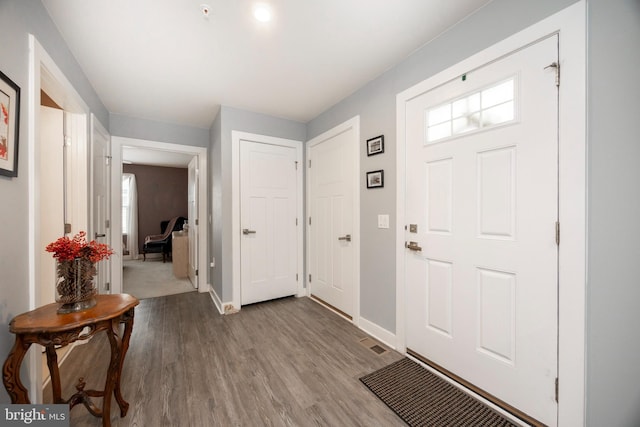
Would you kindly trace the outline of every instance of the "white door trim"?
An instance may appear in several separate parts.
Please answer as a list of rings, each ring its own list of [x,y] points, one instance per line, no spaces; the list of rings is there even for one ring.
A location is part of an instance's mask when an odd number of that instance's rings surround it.
[[[360,326],[360,149],[360,116],[358,115],[311,139],[305,145],[305,158],[309,160],[311,147],[321,142],[352,129],[355,136],[352,142],[352,146],[354,163],[353,167],[356,172],[354,175],[353,190],[354,205],[353,214],[353,231],[352,240],[354,243],[354,288],[352,318],[352,323],[357,326]],[[308,216],[311,209],[311,194],[310,181],[307,176],[306,183],[306,210],[307,216],[305,220],[306,227],[308,227]],[[310,239],[307,239],[306,248],[306,273],[310,271],[310,253],[311,244]],[[310,296],[310,285],[308,281],[308,275],[305,275],[306,294]],[[308,171],[308,161],[305,165],[305,171]],[[306,235],[309,236],[308,230]]]
[[[559,216],[562,229],[562,235],[559,253],[559,346],[558,369],[560,378],[558,416],[558,426],[585,425],[585,364],[586,230],[586,2],[582,0],[573,5],[425,80],[397,95],[397,195],[396,266],[396,325],[397,349],[402,352],[406,351],[405,318],[405,277],[403,268],[405,253],[404,247],[405,189],[405,105],[411,99],[452,79],[554,33],[561,34],[559,43],[561,75],[559,121]]]
[[[28,89],[25,93],[28,111],[27,118],[28,135],[27,139],[28,221],[28,232],[29,250],[28,254],[29,276],[28,281],[29,309],[35,309],[40,299],[40,287],[36,283],[40,276],[39,252],[40,232],[38,219],[39,211],[39,202],[37,197],[40,132],[40,93],[43,89],[67,113],[72,113],[70,134],[74,139],[74,155],[78,154],[77,161],[85,160],[78,169],[78,174],[87,173],[86,152],[89,108],[57,65],[34,36],[29,34],[29,78]],[[42,403],[42,385],[43,373],[40,353],[33,351],[28,357],[29,393],[35,403]],[[88,192],[76,194],[71,214],[75,215],[76,227],[86,230],[88,220]],[[86,186],[88,175],[82,182],[79,187]]]
[[[240,216],[240,140],[246,140],[268,144],[296,148],[296,160],[299,165],[296,172],[297,181],[296,196],[298,200],[296,216],[299,220],[299,226],[297,230],[298,257],[296,262],[297,270],[299,275],[297,296],[302,296],[304,291],[302,278],[303,272],[303,228],[302,224],[303,214],[303,200],[302,167],[303,142],[294,140],[232,130],[232,177],[231,181],[232,191],[232,288],[231,302],[234,308],[239,310],[241,306],[241,258],[240,235],[241,231]]]
[[[112,150],[111,216],[112,222],[110,231],[111,235],[112,248],[115,253],[111,258],[111,278],[112,282],[111,293],[121,293],[123,284],[122,265],[123,261],[122,250],[122,200],[121,193],[123,168],[122,167],[122,153],[123,147],[147,148],[153,150],[189,154],[198,158],[198,164],[201,182],[206,182],[208,173],[207,158],[207,147],[192,146],[115,136],[111,136]],[[208,254],[207,242],[208,230],[208,221],[202,220],[207,218],[208,195],[206,189],[206,185],[201,185],[198,192],[199,204],[199,217],[198,262],[199,273],[198,278],[198,292],[209,292],[206,273],[208,264],[207,258]]]

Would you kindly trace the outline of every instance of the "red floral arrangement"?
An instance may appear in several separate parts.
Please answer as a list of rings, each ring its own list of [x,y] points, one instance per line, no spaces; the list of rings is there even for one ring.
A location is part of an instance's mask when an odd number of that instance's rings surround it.
[[[86,232],[81,231],[71,239],[65,236],[58,239],[46,246],[46,251],[53,253],[53,257],[61,262],[66,261],[70,261],[79,258],[87,259],[94,263],[96,263],[104,259],[108,259],[114,252],[108,245],[94,241],[86,242]]]

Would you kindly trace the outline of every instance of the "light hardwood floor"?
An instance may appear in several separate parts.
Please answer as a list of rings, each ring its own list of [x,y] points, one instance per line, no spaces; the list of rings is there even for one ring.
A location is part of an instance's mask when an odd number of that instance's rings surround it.
[[[365,387],[357,378],[402,358],[397,352],[391,351],[378,355],[358,342],[367,335],[345,320],[307,298],[290,298],[244,307],[239,314],[220,316],[207,294],[188,293],[144,300],[136,309],[132,339],[123,370],[122,391],[130,406],[127,416],[120,419],[116,401],[112,402],[112,426],[403,426],[403,422]],[[103,332],[86,344],[76,348],[62,366],[63,398],[72,395],[77,377],[84,376],[88,388],[102,389],[109,355],[108,343]],[[80,405],[71,411],[71,426],[100,426],[102,420],[91,415]],[[45,390],[45,399],[51,399],[51,390]]]

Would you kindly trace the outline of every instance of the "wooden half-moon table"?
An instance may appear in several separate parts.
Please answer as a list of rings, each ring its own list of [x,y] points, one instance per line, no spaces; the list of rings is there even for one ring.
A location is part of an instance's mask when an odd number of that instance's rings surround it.
[[[69,403],[70,409],[82,402],[95,417],[102,417],[102,426],[110,426],[111,395],[113,393],[119,406],[122,418],[126,415],[129,405],[122,396],[120,386],[121,374],[125,356],[128,348],[134,320],[134,308],[139,302],[135,297],[125,294],[95,295],[97,304],[93,307],[83,311],[65,314],[56,314],[59,304],[53,303],[16,316],[10,323],[10,331],[16,335],[15,343],[3,366],[3,382],[13,404],[30,404],[27,390],[20,380],[20,366],[27,351],[33,343],[45,346],[53,393],[53,403],[58,404]],[[111,355],[104,390],[84,390],[84,380],[81,378],[76,386],[77,392],[67,400],[61,398],[61,385],[55,345],[66,345],[78,340],[85,340],[104,330],[107,334],[111,348]],[[95,407],[90,397],[104,397],[102,409]],[[124,324],[124,332],[120,333],[120,324]]]

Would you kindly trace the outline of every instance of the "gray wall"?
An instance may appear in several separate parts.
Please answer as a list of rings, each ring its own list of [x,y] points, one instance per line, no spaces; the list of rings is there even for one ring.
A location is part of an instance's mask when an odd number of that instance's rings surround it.
[[[360,187],[361,191],[361,268],[361,316],[393,333],[396,332],[395,242],[396,158],[396,94],[554,13],[575,2],[577,0],[547,0],[534,2],[525,0],[495,0],[417,51],[408,58],[310,122],[307,131],[310,139],[359,114],[361,118]],[[367,158],[365,140],[381,134],[385,135],[385,153]],[[366,171],[384,169],[385,189],[366,190]],[[390,229],[377,229],[377,216],[381,213],[390,213]]]
[[[136,178],[138,217],[138,242],[129,242],[130,245],[136,245],[141,253],[146,235],[152,235],[161,234],[161,221],[168,221],[177,216],[188,218],[188,168],[165,167],[133,164],[123,164],[123,173],[133,173]]]
[[[140,118],[131,117],[118,114],[109,113],[110,121],[109,131],[112,136],[116,136],[161,142],[178,144],[192,146],[205,147],[209,147],[209,130],[207,129],[161,122]]]
[[[18,178],[0,177],[0,191],[3,201],[0,205],[0,223],[5,225],[0,230],[0,360],[4,361],[13,343],[13,336],[9,333],[7,325],[14,316],[29,309],[28,280],[29,275],[28,258],[29,243],[28,220],[28,187],[27,142],[29,137],[27,124],[28,120],[28,99],[30,95],[28,88],[29,64],[29,33],[34,34],[42,46],[49,54],[93,112],[106,127],[110,124],[108,114],[49,18],[47,13],[39,0],[0,0],[0,27],[2,31],[0,46],[0,70],[16,83],[21,89]],[[6,403],[10,401],[3,386],[0,391],[0,403]],[[30,386],[24,363],[22,379],[26,387]]]
[[[640,66],[640,0],[589,0],[588,5],[588,224],[587,351],[587,417],[589,426],[640,426],[640,419],[640,307],[640,164],[640,83],[638,77]]]
[[[222,223],[222,154],[222,115],[220,110],[213,122],[210,132],[210,146],[209,150],[210,180],[209,184],[210,192],[209,209],[211,221],[210,226],[209,254],[216,259],[216,264],[221,266],[208,269],[208,283],[212,286],[215,293],[222,299]]]
[[[217,130],[217,121],[219,120],[220,136],[211,132],[211,149],[214,162],[219,162],[220,170],[213,170],[212,177],[213,206],[212,211],[214,219],[213,233],[213,255],[216,260],[216,266],[210,275],[214,289],[223,302],[229,302],[232,298],[232,265],[231,250],[232,232],[231,181],[231,154],[232,134],[233,130],[302,141],[306,140],[306,126],[302,123],[237,109],[226,106],[222,106],[214,125]]]

